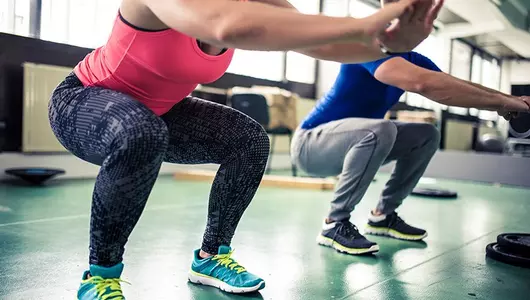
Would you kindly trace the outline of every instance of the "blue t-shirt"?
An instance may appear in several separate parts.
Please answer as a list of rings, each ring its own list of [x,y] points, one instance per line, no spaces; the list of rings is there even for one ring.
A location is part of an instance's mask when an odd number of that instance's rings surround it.
[[[339,74],[331,90],[320,99],[307,117],[302,121],[301,128],[306,129],[310,129],[331,121],[347,118],[383,118],[387,111],[398,102],[404,91],[396,87],[388,85],[377,80],[374,75],[378,67],[388,60],[394,57],[399,56],[416,65],[434,71],[441,71],[436,64],[426,57],[416,52],[409,52],[403,54],[392,56],[375,61],[359,64],[342,64]]]

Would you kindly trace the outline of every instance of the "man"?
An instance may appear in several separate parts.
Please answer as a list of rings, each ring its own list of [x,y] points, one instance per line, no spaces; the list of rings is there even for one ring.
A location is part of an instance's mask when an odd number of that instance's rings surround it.
[[[529,97],[518,98],[455,78],[442,72],[431,60],[415,52],[392,54],[386,58],[363,64],[343,64],[333,87],[316,105],[297,130],[291,146],[294,161],[302,170],[317,176],[339,176],[330,211],[324,223],[322,232],[317,239],[318,243],[349,254],[373,253],[379,250],[378,245],[365,238],[350,220],[350,214],[363,197],[380,166],[391,161],[396,161],[396,166],[383,192],[376,208],[371,212],[365,233],[380,235],[407,240],[423,240],[427,235],[426,231],[408,224],[399,217],[396,210],[416,185],[439,146],[440,134],[433,125],[425,123],[406,123],[384,119],[386,112],[396,103],[405,91],[417,93],[439,103],[451,106],[468,107],[498,111],[502,115],[509,119],[509,112],[530,111]]]

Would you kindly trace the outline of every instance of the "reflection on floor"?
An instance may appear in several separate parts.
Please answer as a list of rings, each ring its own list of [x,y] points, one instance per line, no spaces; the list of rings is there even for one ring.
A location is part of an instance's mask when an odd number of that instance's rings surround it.
[[[281,300],[364,299],[527,299],[530,292],[530,270],[505,265],[485,258],[483,248],[501,232],[530,230],[530,190],[450,181],[438,181],[437,186],[457,190],[461,198],[454,200],[437,200],[409,197],[400,210],[401,215],[412,223],[426,228],[430,233],[425,243],[414,243],[373,237],[381,246],[381,252],[371,257],[346,256],[316,245],[315,240],[332,194],[328,192],[262,188],[242,220],[233,244],[236,257],[246,268],[266,278],[267,286],[261,293],[245,297],[229,295],[210,288],[188,285],[186,278],[193,250],[200,245],[206,215],[209,186],[204,183],[177,182],[168,176],[158,180],[145,212],[131,238],[126,251],[124,279],[133,284],[124,286],[128,299],[155,300],[178,299],[277,299]],[[0,299],[73,299],[82,273],[87,263],[88,214],[93,180],[59,182],[40,188],[0,185]],[[387,177],[380,174],[351,218],[360,228],[365,224],[369,209],[375,204]]]

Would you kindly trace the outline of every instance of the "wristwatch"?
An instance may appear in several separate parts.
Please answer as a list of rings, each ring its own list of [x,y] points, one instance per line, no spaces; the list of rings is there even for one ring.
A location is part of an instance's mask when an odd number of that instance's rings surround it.
[[[390,56],[394,55],[398,55],[400,53],[393,52],[391,51],[382,44],[380,42],[379,46],[381,50],[382,53]]]

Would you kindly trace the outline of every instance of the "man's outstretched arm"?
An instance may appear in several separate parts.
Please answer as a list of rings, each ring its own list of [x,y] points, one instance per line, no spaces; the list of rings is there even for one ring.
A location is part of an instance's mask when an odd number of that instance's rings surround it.
[[[429,70],[416,65],[408,61],[401,57],[395,57],[386,61],[378,67],[374,74],[377,79],[382,82],[402,89],[406,91],[417,93],[432,100],[445,105],[496,111],[509,111],[530,112],[530,103],[527,97],[516,97],[509,95],[466,81],[459,79],[448,74]]]

